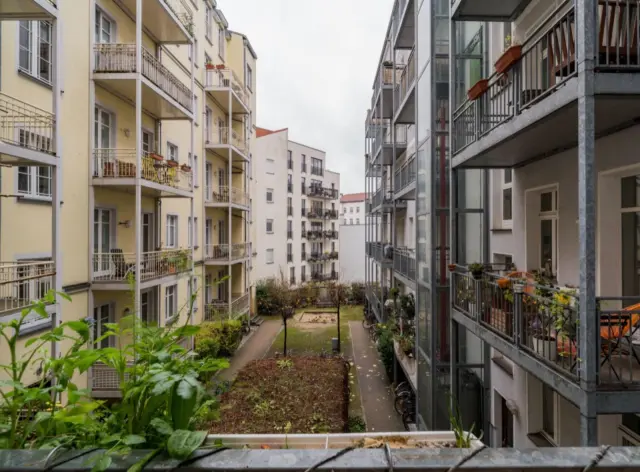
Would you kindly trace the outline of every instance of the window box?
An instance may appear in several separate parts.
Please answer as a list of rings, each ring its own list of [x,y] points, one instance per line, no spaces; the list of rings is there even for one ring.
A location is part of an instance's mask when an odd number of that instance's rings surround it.
[[[470,101],[474,101],[477,99],[487,91],[489,86],[489,82],[488,79],[483,79],[478,81],[475,85],[468,90],[468,98]]]
[[[205,65],[205,69],[208,70],[212,70],[216,68],[216,66],[214,64],[210,63],[206,63]]]
[[[522,45],[513,45],[506,49],[500,57],[495,64],[495,69],[498,74],[503,74],[509,70],[521,57],[522,51]]]
[[[150,158],[155,160],[158,161],[163,161],[164,159],[164,157],[163,156],[156,153],[150,153],[149,156]]]
[[[181,170],[185,172],[191,172],[192,169],[191,168],[189,165],[184,164],[181,166]]]
[[[167,163],[168,167],[172,167],[173,168],[178,167],[178,162],[173,160],[168,160]]]

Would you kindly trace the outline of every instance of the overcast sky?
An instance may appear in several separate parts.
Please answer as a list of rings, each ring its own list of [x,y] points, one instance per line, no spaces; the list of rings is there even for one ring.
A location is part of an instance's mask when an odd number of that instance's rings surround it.
[[[327,168],[341,173],[341,193],[364,192],[364,122],[371,98],[373,79],[394,0],[219,0],[218,5],[228,20],[231,29],[247,35],[258,56],[257,79],[258,107],[256,125],[270,129],[289,128],[289,139],[327,151]]]

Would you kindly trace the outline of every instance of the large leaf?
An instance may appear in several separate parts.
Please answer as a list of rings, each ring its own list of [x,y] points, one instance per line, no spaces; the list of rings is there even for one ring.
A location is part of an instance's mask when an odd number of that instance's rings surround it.
[[[88,337],[90,332],[89,327],[87,323],[83,321],[70,321],[65,323],[65,325],[69,327],[72,330],[84,337]]]
[[[151,394],[154,395],[160,395],[166,392],[171,389],[174,385],[176,381],[176,379],[171,377],[156,384],[152,390]]]
[[[187,458],[203,444],[207,436],[207,431],[199,431],[175,430],[169,438],[167,444],[167,451],[172,458],[183,460]]]
[[[132,434],[132,435],[125,436],[123,439],[123,443],[130,446],[132,445],[136,445],[145,443],[146,441],[144,437],[139,435]]]
[[[184,378],[178,383],[177,390],[177,395],[184,399],[189,399],[195,395],[195,389],[193,383],[188,378]]]
[[[96,460],[93,467],[92,466],[91,472],[102,472],[107,470],[110,466],[112,462],[112,458],[106,452],[100,456]]]
[[[164,420],[160,418],[155,418],[151,420],[150,424],[160,435],[167,436],[171,435],[173,433],[173,429],[171,425]]]
[[[171,417],[174,429],[178,430],[187,428],[190,420],[194,413],[197,402],[197,396],[192,386],[186,381],[182,380],[172,392],[171,405]],[[191,396],[186,396],[188,388],[191,393]]]

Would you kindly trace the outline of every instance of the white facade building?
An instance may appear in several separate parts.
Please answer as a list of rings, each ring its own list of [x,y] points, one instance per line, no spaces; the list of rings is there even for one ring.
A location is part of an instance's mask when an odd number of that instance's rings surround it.
[[[366,194],[364,193],[352,194],[342,195],[340,203],[340,225],[364,225],[365,204]]]
[[[288,129],[274,131],[258,128],[254,161],[254,179],[255,193],[252,204],[256,256],[254,267],[254,276],[257,281],[282,275],[295,284],[312,280],[336,280],[339,274],[339,199],[340,175],[325,169],[326,152],[289,140]]]

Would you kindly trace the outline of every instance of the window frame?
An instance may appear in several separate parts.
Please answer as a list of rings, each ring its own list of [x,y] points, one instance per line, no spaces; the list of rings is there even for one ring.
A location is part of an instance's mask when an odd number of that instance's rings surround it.
[[[179,147],[175,144],[169,141],[167,141],[167,160],[171,160],[177,162],[179,162]],[[172,156],[170,151],[175,150],[175,154],[174,159]]]
[[[25,199],[36,200],[50,202],[52,201],[53,179],[52,168],[48,166],[16,166],[15,174],[16,188],[16,194],[21,196],[18,198]],[[48,169],[49,175],[44,177],[49,183],[49,194],[39,194],[39,182],[41,169]],[[28,180],[29,189],[26,191],[20,189],[20,176],[22,172],[21,169],[26,169],[26,173]]]
[[[247,68],[246,83],[245,85],[247,89],[251,92],[253,92],[253,71],[250,65],[250,64],[247,63],[246,68]]]
[[[509,229],[513,227],[513,173],[512,169],[502,169],[500,177],[500,193],[501,211],[500,216],[502,224],[502,228]],[[510,219],[505,219],[505,203],[507,200],[505,196],[509,192],[510,196]],[[507,174],[511,176],[507,180]]]
[[[46,85],[51,86],[53,82],[53,75],[54,69],[53,65],[54,57],[53,45],[54,41],[53,34],[53,26],[51,22],[44,20],[20,20],[18,23],[18,37],[17,44],[18,50],[17,67],[19,72],[27,75]],[[28,43],[26,47],[22,44],[22,32],[25,24],[29,24],[28,31]],[[41,41],[41,26],[44,22],[48,28],[48,42]],[[43,59],[48,65],[48,77],[42,75],[41,67]],[[41,54],[44,44],[48,44],[48,49],[49,59],[43,58]],[[22,51],[26,51],[28,55],[28,66],[23,65],[21,57]]]
[[[178,225],[179,219],[177,214],[166,214],[166,242],[165,244],[166,248],[178,248]],[[173,242],[170,240],[173,239]]]
[[[170,320],[178,315],[178,302],[177,298],[178,292],[178,288],[177,284],[173,284],[165,287],[165,321]],[[169,315],[170,309],[171,307],[171,315]],[[170,308],[169,303],[172,303]]]
[[[274,220],[272,219],[266,219],[266,223],[265,228],[267,234],[273,234],[274,232],[273,223],[274,225]],[[269,229],[269,226],[271,226],[271,229]]]
[[[267,188],[265,194],[266,202],[271,204],[274,203],[274,189],[270,188]],[[269,199],[269,195],[271,195],[271,199]]]
[[[274,249],[272,248],[267,248],[265,251],[265,256],[266,256],[265,260],[265,264],[274,264]]]

